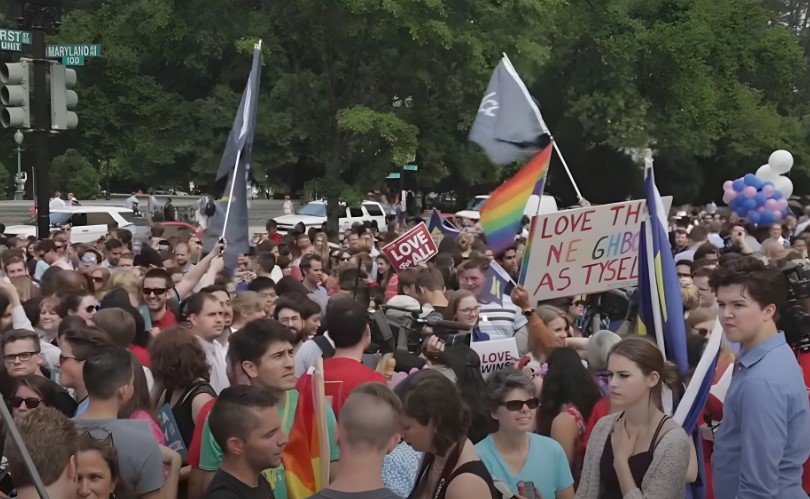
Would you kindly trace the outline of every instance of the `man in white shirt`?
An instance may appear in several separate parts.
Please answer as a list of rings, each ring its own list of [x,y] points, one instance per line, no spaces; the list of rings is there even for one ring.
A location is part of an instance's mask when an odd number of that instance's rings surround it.
[[[53,198],[49,201],[49,208],[53,210],[53,209],[57,209],[66,207],[66,203],[61,197],[61,192],[56,191]]]
[[[225,351],[221,344],[215,340],[221,335],[224,328],[224,307],[213,294],[200,292],[190,298],[186,307],[187,316],[193,332],[197,335],[203,348],[210,371],[210,385],[218,393],[230,385],[226,372],[226,364]]]

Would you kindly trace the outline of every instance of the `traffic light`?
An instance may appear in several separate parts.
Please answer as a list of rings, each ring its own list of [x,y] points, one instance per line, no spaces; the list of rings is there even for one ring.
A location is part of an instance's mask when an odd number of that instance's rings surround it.
[[[5,128],[30,128],[30,92],[29,61],[22,61],[15,63],[5,63],[0,66],[0,82],[4,85],[0,89],[0,102],[3,107],[0,117],[0,123]]]
[[[78,97],[75,91],[71,90],[75,85],[77,80],[75,70],[67,68],[59,64],[50,64],[50,71],[51,116],[51,128],[54,130],[64,130],[77,128],[78,122],[78,115],[72,110],[76,108],[78,101]]]

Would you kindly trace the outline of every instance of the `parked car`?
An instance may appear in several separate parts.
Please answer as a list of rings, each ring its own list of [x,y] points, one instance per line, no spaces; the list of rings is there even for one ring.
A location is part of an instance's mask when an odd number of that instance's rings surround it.
[[[134,214],[132,210],[126,208],[107,206],[97,206],[85,205],[67,207],[50,210],[50,218],[51,232],[59,231],[65,225],[71,225],[71,242],[78,243],[91,243],[106,235],[108,231],[108,225],[114,222],[121,228],[134,230]],[[20,237],[37,236],[36,218],[25,224],[8,226],[5,232],[7,236],[16,236]]]
[[[549,214],[559,211],[556,200],[553,196],[545,195],[539,196],[535,195],[531,195],[524,210],[524,215],[531,217],[540,214]],[[471,202],[467,209],[455,213],[457,217],[464,218],[476,221],[480,219],[480,210],[489,197],[489,195],[479,195]],[[538,210],[538,203],[539,205],[539,213]]]
[[[316,200],[308,203],[299,208],[294,214],[275,217],[274,219],[278,224],[278,231],[283,234],[289,232],[299,223],[303,223],[307,229],[311,227],[321,228],[327,221],[327,205],[325,200]],[[386,224],[386,218],[384,210],[380,203],[372,201],[365,201],[358,207],[348,207],[342,202],[340,206],[345,207],[345,212],[342,211],[339,220],[339,227],[341,231],[350,228],[356,223],[376,221],[379,228],[384,231]]]

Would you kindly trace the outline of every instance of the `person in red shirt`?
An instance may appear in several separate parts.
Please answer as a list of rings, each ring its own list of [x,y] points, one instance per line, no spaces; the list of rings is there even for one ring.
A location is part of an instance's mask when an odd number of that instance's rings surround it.
[[[277,222],[273,219],[269,219],[266,224],[266,234],[265,238],[271,241],[276,244],[280,244],[283,240],[283,236],[277,232],[278,228]]]
[[[153,329],[160,331],[168,330],[177,323],[176,317],[167,307],[167,302],[174,285],[171,276],[165,269],[159,268],[155,268],[150,270],[145,274],[142,287],[143,299],[149,311],[152,322]]]
[[[334,341],[335,351],[333,356],[324,360],[325,395],[331,398],[335,415],[339,414],[341,407],[355,387],[368,382],[387,383],[384,375],[362,364],[362,355],[371,342],[371,337],[366,308],[349,296],[337,296],[330,299],[327,307],[326,322],[329,329],[329,337]],[[312,395],[312,377],[309,373],[299,379],[297,387],[302,397]]]

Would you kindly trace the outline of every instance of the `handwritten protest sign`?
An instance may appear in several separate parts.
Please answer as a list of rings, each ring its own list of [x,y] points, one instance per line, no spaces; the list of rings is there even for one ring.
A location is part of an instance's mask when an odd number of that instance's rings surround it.
[[[388,258],[397,273],[405,269],[414,267],[423,262],[427,261],[438,253],[438,249],[426,225],[422,222],[410,230],[382,249],[383,252]]]
[[[501,370],[505,367],[511,365],[520,358],[517,347],[515,338],[508,338],[506,339],[494,340],[471,342],[470,347],[479,355],[481,362],[481,371],[484,378],[486,378],[493,373]]]
[[[604,291],[610,289],[636,285],[638,280],[638,259],[640,223],[647,217],[646,200],[634,200],[619,203],[562,211],[533,218],[530,239],[530,254],[524,262],[524,286],[535,301]],[[671,206],[672,197],[663,198],[666,210]]]

